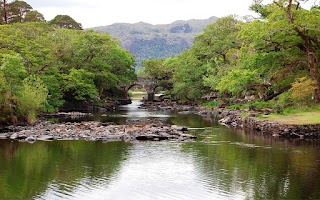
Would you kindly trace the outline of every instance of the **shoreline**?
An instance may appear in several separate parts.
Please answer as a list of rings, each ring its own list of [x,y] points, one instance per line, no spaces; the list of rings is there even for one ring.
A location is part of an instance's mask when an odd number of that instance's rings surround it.
[[[179,113],[185,114],[192,113],[198,114],[203,116],[208,115],[214,115],[220,117],[219,123],[227,126],[231,128],[240,128],[245,129],[249,131],[257,131],[257,132],[270,135],[274,137],[280,137],[296,139],[320,139],[320,122],[317,124],[298,124],[300,125],[282,123],[266,119],[259,119],[255,117],[257,112],[252,113],[249,111],[244,111],[248,116],[244,118],[241,114],[241,110],[233,110],[222,108],[208,108],[201,106],[197,105],[193,106],[189,105],[181,105],[174,103],[170,102],[169,104],[161,102],[155,103],[148,103],[142,106],[145,108],[150,108],[153,110],[171,110],[180,111]],[[258,114],[264,114],[263,112]]]
[[[110,122],[104,123],[96,121],[71,122],[59,123],[52,123],[47,121],[39,120],[35,125],[15,125],[7,126],[3,129],[5,132],[0,133],[0,139],[11,139],[20,141],[33,142],[40,140],[48,141],[55,140],[77,140],[100,141],[133,141],[142,140],[157,141],[164,140],[183,141],[195,139],[196,136],[184,133],[189,129],[186,127],[182,127],[174,125],[166,124],[159,120],[152,120],[145,124],[136,124],[116,125]],[[223,108],[207,108],[203,106],[195,105],[185,105],[174,102],[155,102],[153,103],[145,102],[138,108],[153,110],[170,110],[178,112],[180,114],[197,114],[204,117],[212,116],[210,117],[220,118],[219,123],[230,128],[240,128],[249,131],[255,131],[275,137],[282,137],[290,139],[320,139],[320,124],[304,125],[293,125],[285,124],[269,120],[256,118],[256,114],[247,111],[248,117],[243,117],[240,110],[231,110]],[[68,117],[75,118],[90,115],[92,113],[72,112],[58,112],[60,113],[46,114],[42,116],[52,116],[61,118]]]

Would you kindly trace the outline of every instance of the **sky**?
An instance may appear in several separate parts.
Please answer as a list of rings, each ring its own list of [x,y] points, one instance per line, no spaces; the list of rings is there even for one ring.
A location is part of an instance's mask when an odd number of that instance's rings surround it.
[[[43,14],[46,20],[52,20],[57,14],[68,15],[78,22],[82,24],[83,28],[88,28],[92,27],[109,25],[115,23],[131,23],[144,22],[152,24],[166,24],[171,23],[177,20],[202,19],[206,19],[213,16],[220,17],[226,16],[231,14],[235,14],[241,16],[254,14],[248,10],[249,6],[252,4],[252,0],[48,0],[24,0],[27,2],[36,10]]]

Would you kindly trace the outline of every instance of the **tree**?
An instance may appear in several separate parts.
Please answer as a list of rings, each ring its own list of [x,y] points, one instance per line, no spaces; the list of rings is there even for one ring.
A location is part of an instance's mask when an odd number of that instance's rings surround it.
[[[8,23],[14,23],[19,22],[21,23],[25,17],[27,12],[28,12],[33,9],[32,8],[29,4],[24,1],[22,1],[16,0],[8,4],[8,12],[7,10],[8,16]]]
[[[6,80],[6,82],[13,93],[16,93],[19,89],[20,84],[21,86],[21,81],[27,76],[27,72],[23,64],[23,58],[18,54],[14,55],[10,55],[6,54],[8,55],[3,55],[3,59],[2,61],[3,63],[0,68],[3,74],[3,76]]]
[[[41,22],[45,21],[45,19],[43,15],[44,14],[42,14],[39,12],[35,10],[31,10],[33,11],[29,11],[27,12],[23,21],[26,22]]]
[[[74,29],[78,30],[82,30],[82,25],[74,20],[74,19],[67,15],[57,15],[55,18],[50,21],[50,24],[54,24],[57,25],[62,28]]]
[[[23,80],[21,88],[17,96],[18,110],[19,114],[30,124],[36,119],[38,113],[44,110],[46,103],[47,99],[48,91],[42,80],[34,75],[32,75],[27,78]]]
[[[0,24],[7,24],[27,22],[39,22],[44,21],[44,18],[42,14],[32,8],[27,2],[23,1],[16,0],[9,3],[8,2],[7,0],[3,0],[5,1],[0,1],[0,16],[1,14],[0,20]]]
[[[139,74],[140,77],[150,79],[151,81],[155,81],[161,87],[168,89],[168,90],[173,88],[173,68],[171,64],[170,66],[170,61],[174,60],[173,59],[173,58],[165,60],[161,58],[159,59],[149,59],[142,61],[142,68]]]
[[[207,65],[203,61],[198,59],[196,55],[198,55],[194,51],[194,49],[190,49],[177,56],[177,60],[175,62],[175,67],[173,75],[173,81],[174,83],[172,92],[177,97],[182,100],[194,101],[194,100],[198,99],[206,93],[208,92],[208,87],[204,86],[202,78],[207,75]]]
[[[319,35],[320,31],[320,24],[319,20],[320,16],[320,11],[317,9],[306,10],[301,8],[299,4],[294,4],[293,0],[279,0],[267,6],[274,11],[268,15],[267,14],[266,20],[256,20],[246,25],[242,31],[241,36],[248,41],[252,53],[258,53],[268,55],[264,58],[274,59],[272,60],[279,64],[272,67],[274,75],[270,76],[270,80],[278,79],[283,80],[283,77],[291,73],[295,76],[299,76],[298,71],[309,71],[309,74],[312,80],[315,84],[314,101],[316,103],[320,103],[320,76],[318,68],[320,63],[320,54],[319,50],[320,46],[320,39]],[[294,78],[286,84],[290,85]],[[305,75],[300,73],[300,76]]]
[[[84,100],[96,98],[98,96],[98,92],[93,81],[94,74],[82,69],[76,70],[78,69],[71,69],[70,74],[62,76],[65,80],[64,90],[68,96],[69,99],[70,97],[75,98],[70,100],[75,100],[82,101]]]

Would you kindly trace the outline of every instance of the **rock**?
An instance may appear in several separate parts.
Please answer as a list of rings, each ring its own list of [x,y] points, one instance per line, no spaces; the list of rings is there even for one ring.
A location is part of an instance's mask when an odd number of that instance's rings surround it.
[[[180,126],[174,125],[173,126],[172,124],[171,129],[178,131],[188,131],[188,129],[189,128]]]
[[[179,140],[180,137],[188,139],[193,138],[189,135],[184,137],[180,135],[189,129],[186,127],[174,125],[173,126],[164,124],[161,120],[154,119],[148,120],[147,124],[112,125],[110,124],[107,125],[99,122],[90,122],[70,123],[72,122],[57,124],[47,124],[43,123],[28,127],[27,126],[22,128],[15,133],[7,134],[6,136],[0,137],[0,139],[4,139],[10,136],[11,139],[28,141],[32,141],[71,140],[78,140],[80,139],[94,141],[98,140],[105,141],[114,141],[123,140],[127,141],[138,140]]]
[[[15,140],[19,137],[17,133],[13,133],[10,137],[10,139],[11,139]]]
[[[54,137],[52,136],[39,136],[41,137],[37,138],[37,140],[42,141],[50,141],[54,140]]]
[[[6,139],[10,137],[8,134],[0,134],[0,139]]]
[[[197,113],[200,115],[205,116],[212,115],[213,113],[209,111],[202,111]]]
[[[37,140],[35,137],[28,137],[24,140],[28,142],[33,142]]]

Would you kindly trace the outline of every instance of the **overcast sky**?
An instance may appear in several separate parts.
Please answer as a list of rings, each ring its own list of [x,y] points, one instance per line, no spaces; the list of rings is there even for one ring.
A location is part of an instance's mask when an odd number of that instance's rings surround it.
[[[153,24],[166,24],[177,20],[200,19],[205,19],[214,16],[220,17],[235,14],[242,16],[251,14],[248,9],[252,2],[252,0],[48,0],[26,0],[32,7],[40,12],[44,15],[46,20],[50,20],[59,14],[68,15],[75,19],[78,22],[82,24],[84,28],[108,25],[115,23],[120,23],[124,22],[129,23],[134,23],[142,21]]]

